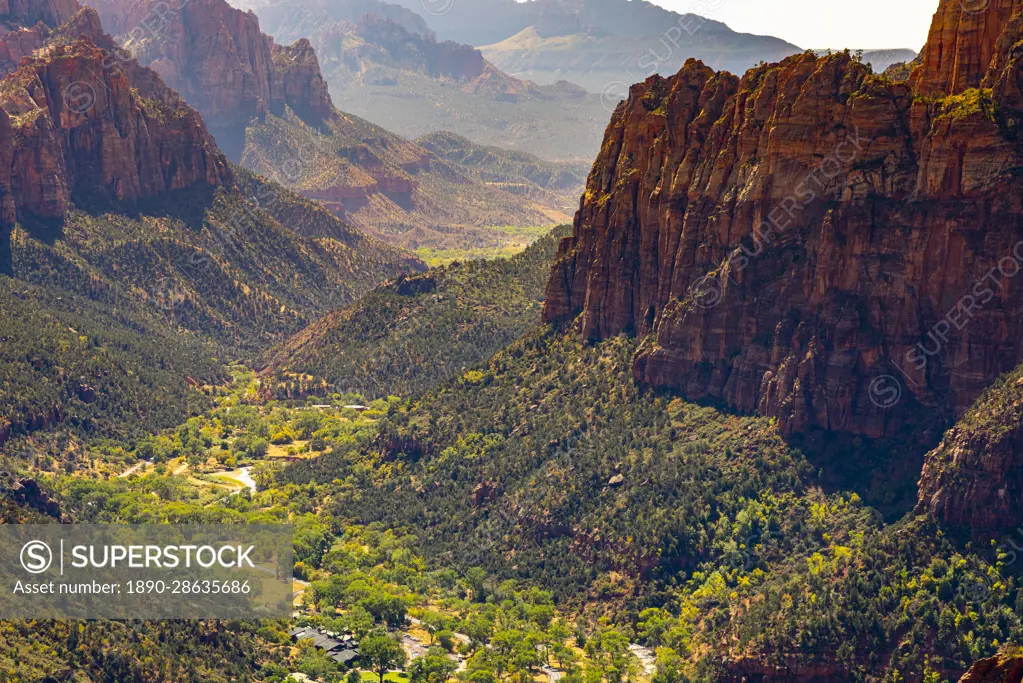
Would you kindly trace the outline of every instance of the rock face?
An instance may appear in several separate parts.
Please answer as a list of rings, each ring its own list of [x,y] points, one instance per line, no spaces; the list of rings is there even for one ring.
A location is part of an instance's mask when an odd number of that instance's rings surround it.
[[[926,90],[945,97],[919,98],[913,85],[877,77],[847,55],[797,55],[736,77],[691,60],[672,78],[653,77],[633,89],[614,114],[576,219],[573,236],[563,242],[548,286],[545,318],[552,322],[578,318],[584,334],[597,339],[627,331],[645,337],[634,363],[635,376],[644,383],[778,418],[782,431],[833,430],[876,437],[893,436],[918,415],[943,420],[964,412],[990,382],[1023,359],[1023,278],[1014,278],[1023,263],[1023,178],[1012,172],[1022,160],[1012,127],[1019,103],[1019,61],[1013,51],[1022,2],[992,1],[979,17],[966,18],[958,0],[943,0],[934,21],[938,28],[959,12],[955,44],[970,54],[994,56],[986,73],[991,93],[961,88],[983,79],[964,65],[949,66],[947,53],[929,44],[912,82],[939,79]],[[931,38],[952,39],[937,28]]]
[[[331,117],[334,110],[327,84],[322,75],[317,55],[308,40],[301,39],[291,46],[272,45],[272,52],[275,70],[281,74],[283,94],[286,102],[300,117],[310,123]]]
[[[333,108],[315,56],[307,41],[300,41],[290,48],[277,48],[271,38],[261,32],[256,14],[232,8],[225,0],[195,0],[170,6],[162,0],[89,0],[99,13],[105,28],[120,38],[142,63],[158,72],[166,82],[200,112],[221,148],[235,161],[241,159],[246,128],[252,119],[262,119],[267,113],[282,114],[288,104],[301,116],[328,117]]]
[[[998,42],[1011,17],[1020,5],[1019,0],[961,0],[961,2],[942,2],[933,19],[927,43],[923,51],[923,66],[914,73],[911,79],[915,91],[921,94],[939,94],[956,93],[980,86],[999,47]]]
[[[927,456],[921,478],[917,513],[928,513],[945,524],[967,528],[978,538],[986,533],[1023,524],[1023,395],[1023,367],[998,380],[945,436],[941,444]]]
[[[80,8],[77,0],[0,0],[0,76],[11,72],[16,69],[21,59],[42,46],[53,28],[60,26],[78,12]]]
[[[72,17],[80,8],[77,0],[0,0],[0,22],[11,22],[15,24],[30,25],[41,22],[51,27],[57,27]]]
[[[14,481],[5,494],[13,501],[19,505],[33,509],[40,513],[58,520],[63,518],[59,503],[42,490],[35,479],[20,479]]]
[[[998,656],[978,661],[970,669],[959,681],[959,683],[1020,683],[1023,679],[1023,654],[1017,652],[999,654]]]
[[[7,74],[16,69],[22,58],[30,54],[43,45],[49,32],[45,25],[39,25],[32,28],[19,27],[12,30],[0,33],[0,74]]]
[[[8,229],[16,216],[27,223],[61,221],[71,201],[98,206],[133,205],[177,190],[228,185],[233,183],[226,159],[214,146],[198,114],[182,103],[153,73],[129,59],[97,47],[88,36],[98,28],[98,19],[92,10],[83,10],[69,25],[82,36],[71,44],[56,45],[23,60],[21,66],[4,81],[0,96],[0,220]]]

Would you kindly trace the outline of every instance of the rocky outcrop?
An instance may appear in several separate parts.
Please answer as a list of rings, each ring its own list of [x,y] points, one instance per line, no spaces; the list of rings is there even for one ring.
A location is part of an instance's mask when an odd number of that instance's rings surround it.
[[[21,66],[4,81],[0,94],[0,201],[3,225],[10,225],[15,215],[28,223],[61,220],[72,200],[85,205],[109,206],[132,205],[179,190],[230,185],[233,180],[226,160],[212,143],[198,114],[182,103],[153,73],[132,61],[97,47],[88,37],[89,26],[95,29],[97,20],[92,10],[85,10],[71,23],[82,30],[82,37],[71,44],[54,46],[23,60]]]
[[[911,83],[918,94],[956,94],[981,85],[999,48],[999,41],[1011,17],[1023,4],[1020,0],[959,0],[952,2],[946,1],[941,2],[932,22],[927,42],[922,53],[922,66],[913,72]]]
[[[57,27],[72,17],[80,8],[77,0],[0,0],[0,23],[28,26],[41,22],[51,27]]]
[[[22,59],[41,47],[50,31],[44,25],[40,24],[31,28],[18,27],[12,30],[0,33],[0,76],[9,73],[16,69]]]
[[[741,658],[733,660],[724,658],[719,662],[720,672],[717,679],[718,683],[747,683],[751,681],[762,683],[817,683],[825,681],[832,683],[844,683],[851,680],[850,672],[838,665],[831,662],[804,662],[795,656],[791,656],[783,663],[770,663],[754,658]]]
[[[302,118],[309,123],[329,118],[334,110],[327,85],[322,75],[317,55],[308,40],[301,39],[291,46],[271,46],[275,69],[281,74],[283,93],[286,103]]]
[[[672,78],[654,77],[635,87],[613,116],[576,219],[573,236],[563,243],[548,286],[545,318],[553,322],[576,318],[586,336],[599,339],[627,331],[644,337],[633,366],[637,378],[650,385],[776,417],[784,433],[824,429],[878,437],[894,436],[914,418],[944,420],[963,413],[993,379],[1023,359],[1023,278],[1014,278],[1023,257],[1023,179],[1011,171],[1021,165],[1021,149],[1009,130],[1019,68],[1006,66],[992,85],[994,96],[975,90],[943,98],[920,98],[910,85],[876,77],[848,55],[815,56],[808,53],[748,71],[742,78],[715,72],[692,59]],[[929,44],[921,73],[950,71],[952,81],[974,82],[978,74],[947,68]],[[963,36],[958,45],[983,37],[995,44],[998,31]],[[961,7],[958,0],[943,0],[939,18]],[[989,22],[1004,16],[993,0]],[[1014,23],[1006,17],[1001,28],[1010,33]],[[1016,64],[1006,50],[1003,62]]]
[[[35,479],[19,479],[14,481],[5,492],[8,498],[18,505],[32,509],[42,514],[59,520],[63,518],[59,502],[55,500],[42,490]]]
[[[995,530],[1023,525],[1023,367],[998,380],[944,437],[942,443],[927,456],[920,482],[918,513],[928,513],[943,523],[968,529],[978,537]]]
[[[219,145],[231,159],[240,160],[244,145],[245,131],[251,120],[264,118],[269,112],[280,116],[288,104],[301,116],[326,117],[334,110],[316,59],[307,42],[301,41],[290,48],[277,48],[271,38],[261,32],[256,14],[232,8],[225,0],[194,0],[176,5],[159,0],[89,0],[99,13],[106,28],[120,38],[142,63],[158,72],[170,87],[178,92],[201,113]]]
[[[959,683],[1021,683],[1023,679],[1023,654],[1016,650],[1009,652],[1004,652],[994,657],[981,660],[974,664],[959,681]]]
[[[29,55],[44,44],[53,29],[63,24],[74,16],[81,9],[77,0],[0,0],[0,76],[14,71],[23,57]]]

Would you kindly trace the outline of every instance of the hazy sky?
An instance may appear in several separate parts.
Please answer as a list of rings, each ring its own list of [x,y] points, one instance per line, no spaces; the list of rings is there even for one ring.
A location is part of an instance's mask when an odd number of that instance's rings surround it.
[[[722,21],[737,31],[777,36],[804,48],[921,48],[925,41],[932,16],[939,0],[856,0],[852,2],[835,0],[650,0],[657,4],[679,13],[692,12]]]

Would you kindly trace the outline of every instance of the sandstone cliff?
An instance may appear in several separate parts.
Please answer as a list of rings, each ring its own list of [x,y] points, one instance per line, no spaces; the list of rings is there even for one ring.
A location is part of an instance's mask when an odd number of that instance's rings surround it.
[[[271,45],[275,69],[281,74],[283,94],[286,103],[305,121],[314,122],[331,117],[334,111],[327,84],[322,75],[317,55],[308,40],[301,39],[291,46]]]
[[[85,205],[104,206],[131,206],[178,190],[229,185],[232,179],[226,160],[212,143],[198,114],[164,86],[158,76],[128,59],[97,47],[87,35],[97,29],[99,23],[92,10],[83,10],[69,25],[82,36],[69,45],[58,42],[23,60],[20,67],[0,85],[0,221],[9,228],[16,216],[27,223],[61,221],[71,201]]]
[[[80,9],[77,0],[0,0],[0,76],[9,73],[15,69],[23,58],[42,46],[51,33],[51,29],[58,27],[73,16]]]
[[[958,683],[1020,683],[1023,679],[1023,655],[1014,647],[1011,651],[1001,653],[997,656],[981,660],[974,664],[966,674],[960,679]]]
[[[1023,258],[1023,180],[1011,171],[1020,166],[1021,148],[1015,139],[1019,65],[1014,49],[1022,2],[994,0],[976,17],[967,17],[958,0],[942,0],[931,39],[953,40],[942,27],[958,16],[951,33],[964,54],[991,57],[989,69],[974,68],[930,44],[909,85],[878,77],[848,55],[797,55],[736,77],[691,60],[672,78],[654,77],[636,86],[614,114],[576,219],[573,236],[564,242],[548,286],[545,317],[553,322],[578,317],[583,332],[594,339],[629,331],[645,338],[633,365],[637,378],[650,385],[776,417],[785,433],[824,429],[880,437],[896,435],[915,416],[943,420],[962,413],[990,382],[1023,359],[1022,279],[1013,279]],[[984,80],[991,90],[963,90]]]
[[[1023,514],[1020,504],[1023,499],[1023,365],[1015,371],[999,379],[945,436],[941,444],[927,456],[921,478],[918,512],[928,513],[944,523],[967,528],[979,537],[991,531],[1023,524]],[[1007,546],[1004,551],[1014,554]]]
[[[30,25],[41,22],[51,27],[55,27],[65,22],[79,10],[78,0],[0,0],[0,24]]]
[[[330,116],[333,107],[315,55],[306,40],[287,48],[276,46],[270,37],[262,33],[256,15],[233,8],[223,0],[191,0],[178,6],[157,0],[89,0],[99,13],[105,28],[120,39],[138,58],[141,63],[156,70],[165,81],[201,113],[219,145],[231,159],[241,160],[246,126],[254,119],[262,119],[269,113],[282,115],[286,104],[313,126],[318,118]]]

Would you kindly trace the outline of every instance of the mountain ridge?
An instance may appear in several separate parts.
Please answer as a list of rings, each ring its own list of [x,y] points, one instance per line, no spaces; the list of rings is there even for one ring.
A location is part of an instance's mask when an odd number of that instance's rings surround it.
[[[255,8],[265,19],[268,33],[287,41],[304,32],[316,48],[338,107],[411,139],[448,130],[483,144],[496,144],[557,161],[592,162],[608,112],[599,97],[566,82],[542,86],[510,76],[485,60],[478,48],[450,41],[438,41],[432,31],[394,17],[392,12],[376,11],[355,0],[345,0],[319,17],[321,22],[292,23],[294,13],[317,7],[317,0],[303,0],[296,9],[294,2],[268,0]]]
[[[160,71],[215,125],[211,130],[217,139],[226,141],[232,159],[323,204],[341,218],[366,231],[409,248],[499,248],[508,241],[497,228],[504,226],[550,227],[562,219],[560,202],[541,193],[528,200],[485,182],[399,136],[335,108],[313,44],[301,37],[291,46],[281,46],[261,30],[258,17],[219,0],[194,1],[169,17],[163,30],[149,33],[143,20],[159,7],[159,0],[136,3],[125,0],[93,0],[104,22],[118,25],[143,62]]]
[[[0,84],[0,290],[12,318],[4,320],[4,381],[0,396],[0,435],[6,440],[60,424],[84,437],[115,434],[123,437],[171,424],[208,401],[199,387],[225,379],[218,357],[251,354],[297,331],[318,316],[399,274],[426,269],[420,260],[353,229],[310,201],[231,166],[197,113],[153,71],[141,65],[104,33],[94,9],[84,7],[62,24],[26,34],[44,40]],[[302,234],[281,224],[302,220]]]

